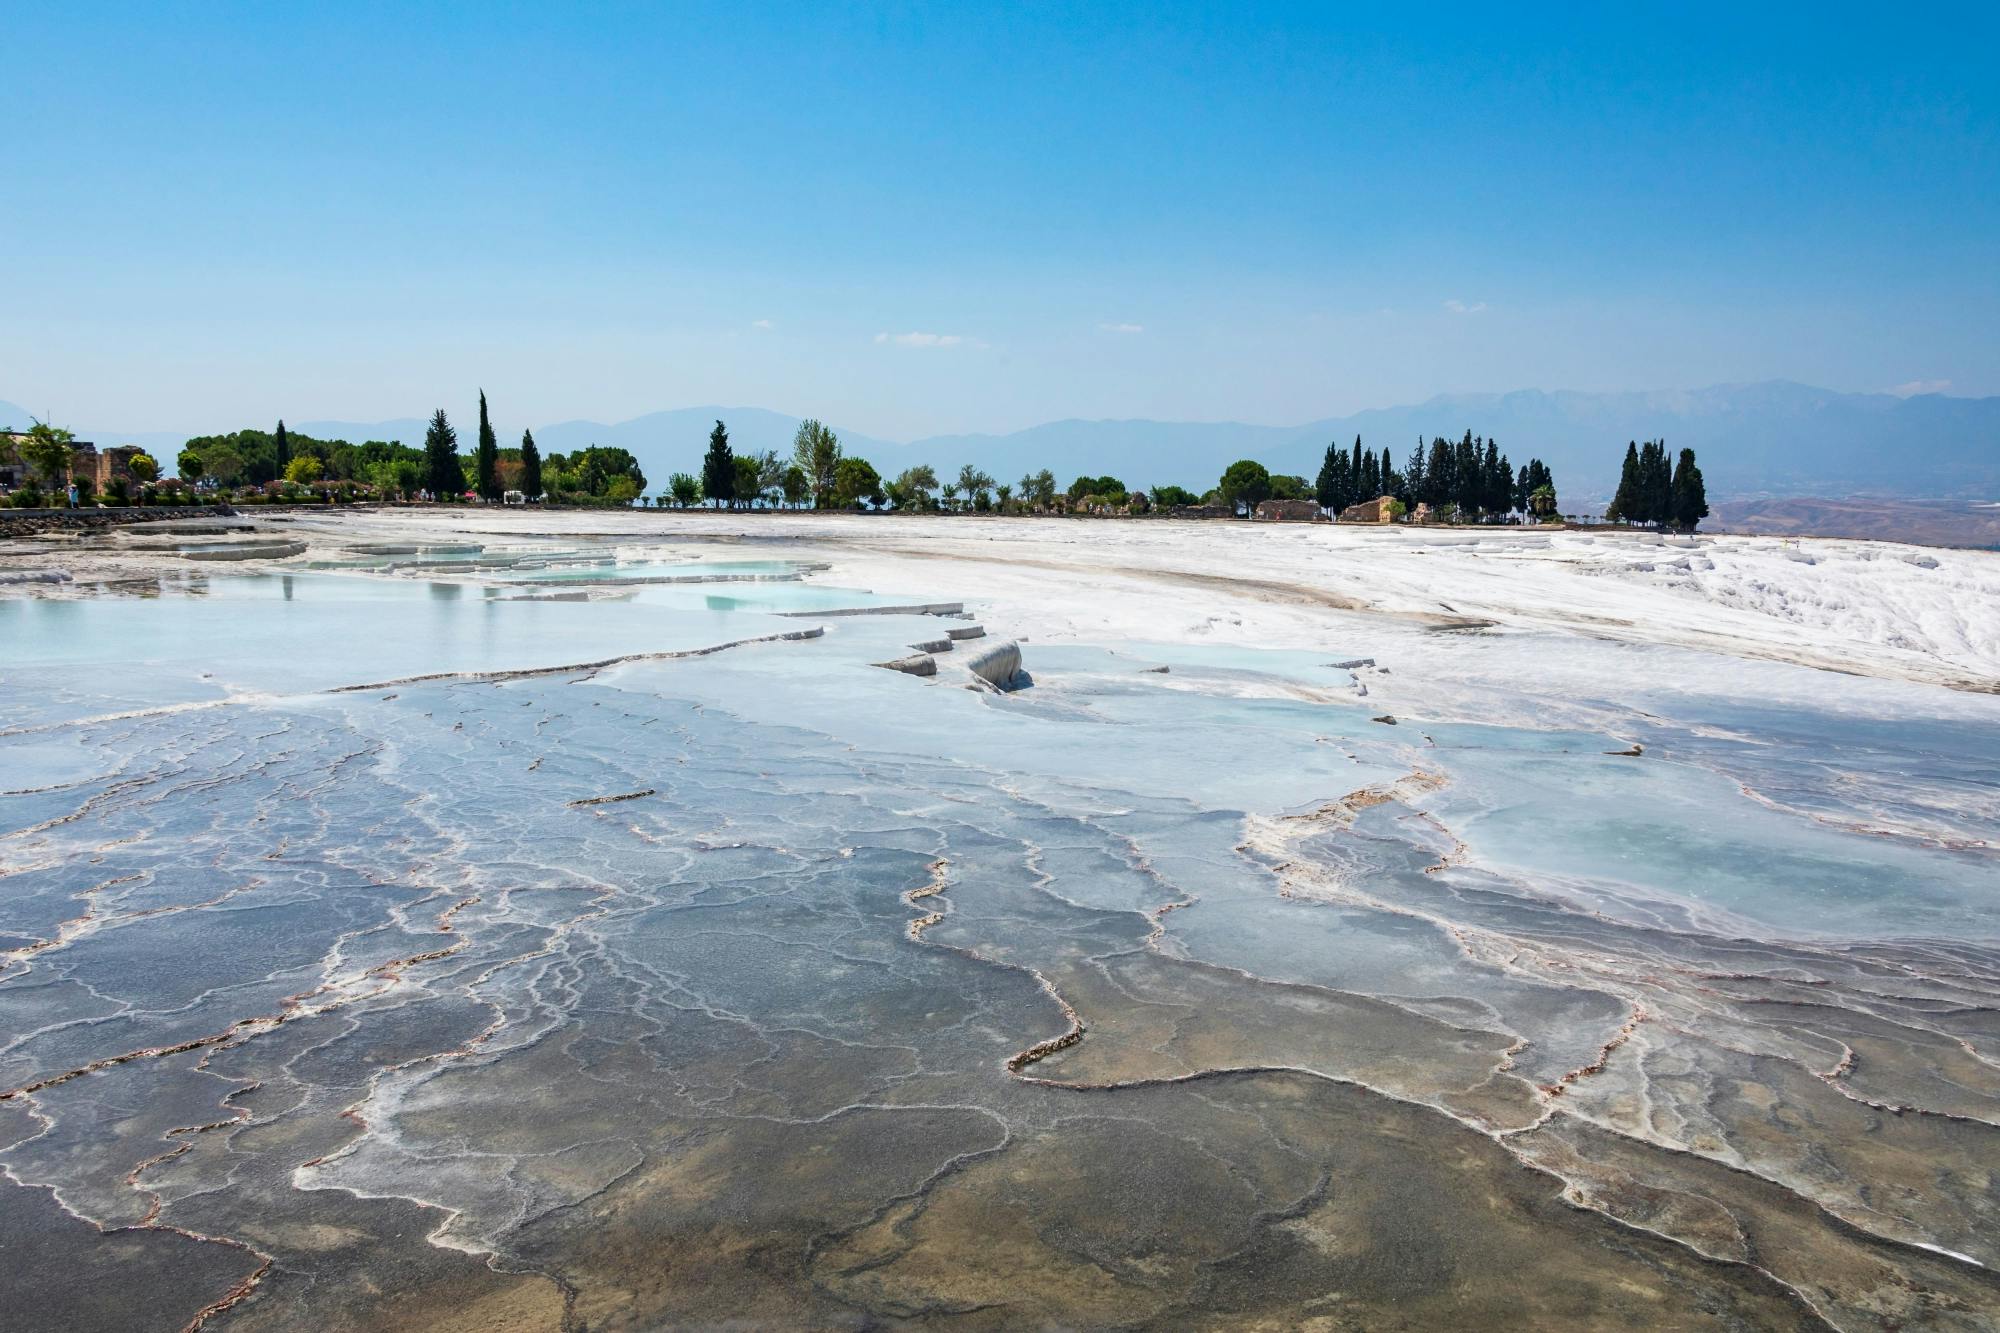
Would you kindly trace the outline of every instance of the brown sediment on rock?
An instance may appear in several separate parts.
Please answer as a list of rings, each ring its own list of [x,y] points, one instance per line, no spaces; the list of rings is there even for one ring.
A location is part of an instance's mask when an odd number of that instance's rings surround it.
[[[1018,1075],[1024,1069],[1048,1056],[1074,1045],[1082,1040],[1085,1030],[1081,1017],[1048,979],[1036,969],[1026,968],[1034,976],[1046,994],[1059,1006],[1069,1025],[1066,1031],[1056,1036],[1037,1043],[1011,1056],[1004,1064],[1008,1072]]]
[[[937,672],[937,662],[927,651],[918,653],[872,664],[877,667],[919,677],[934,677]]]
[[[155,1224],[147,1229],[171,1231],[195,1240],[219,1244],[243,1250],[259,1259],[259,1266],[216,1300],[199,1310],[181,1329],[179,1333],[196,1333],[207,1325],[208,1321],[234,1307],[250,1297],[274,1264],[274,1257],[247,1244],[230,1238],[206,1235],[167,1225]]]
[[[494,683],[548,676],[590,673],[632,663],[698,658],[735,648],[766,643],[801,641],[823,637],[824,627],[816,627],[752,637],[697,648],[627,654],[596,661],[546,667],[431,673],[383,681],[334,687],[324,692],[332,694],[358,692],[445,681],[487,682]]]
[[[105,1057],[0,1092],[0,1102],[28,1096],[85,1076],[139,1060],[158,1059],[197,1050],[209,1050],[267,1032],[296,1019],[319,1016],[381,993],[384,987],[350,993],[330,982],[282,1000],[275,1013],[239,1019],[217,1032],[160,1047],[144,1047]],[[466,947],[469,941],[460,938],[448,946],[374,964],[359,974],[359,979],[376,978],[391,986],[399,982],[407,968],[454,954]],[[329,993],[333,997],[320,1004],[307,1003]]]
[[[1443,773],[1415,767],[1409,773],[1388,783],[1375,784],[1356,790],[1304,813],[1279,816],[1273,822],[1285,828],[1289,837],[1329,829],[1349,829],[1362,812],[1385,804],[1408,801],[1441,789],[1449,783]]]
[[[1541,1091],[1552,1097],[1561,1096],[1573,1084],[1580,1080],[1602,1072],[1607,1066],[1614,1052],[1629,1041],[1647,1015],[1643,1007],[1635,1005],[1629,1017],[1600,1048],[1596,1058],[1590,1063],[1565,1073],[1553,1083],[1541,1085]]]
[[[1190,895],[1182,899],[1169,902],[1151,910],[1148,914],[1152,919],[1153,925],[1144,942],[1147,947],[1152,947],[1163,937],[1165,930],[1165,917],[1172,912],[1194,905],[1200,899],[1195,895]]]
[[[590,807],[625,802],[655,795],[657,789],[646,788],[629,792],[572,800],[565,804],[571,808]]]
[[[906,904],[913,907],[921,900],[941,893],[948,883],[949,860],[941,858],[932,862],[927,869],[931,879],[925,884],[904,894]],[[945,911],[932,911],[911,920],[906,927],[907,939],[920,942],[924,931],[944,918]]]

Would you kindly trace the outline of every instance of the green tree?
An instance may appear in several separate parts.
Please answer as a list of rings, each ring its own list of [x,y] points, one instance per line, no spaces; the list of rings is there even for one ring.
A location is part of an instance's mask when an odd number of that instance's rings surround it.
[[[971,463],[962,464],[957,480],[957,485],[977,509],[979,501],[995,484],[994,479]]]
[[[815,507],[821,507],[828,503],[836,483],[836,471],[841,455],[840,445],[836,435],[816,419],[807,419],[800,424],[795,433],[793,445],[793,462],[805,472]]]
[[[1056,489],[1054,476],[1049,469],[1045,468],[1022,480],[1024,494],[1030,496],[1036,508],[1046,511],[1053,505]]]
[[[804,469],[795,463],[785,468],[781,476],[779,485],[786,504],[795,509],[802,505],[811,493],[809,479]]]
[[[1336,443],[1329,443],[1324,454],[1322,464],[1315,481],[1314,498],[1322,508],[1338,512],[1353,503],[1344,453]]]
[[[392,484],[404,500],[409,501],[421,487],[424,479],[424,468],[416,458],[398,457],[388,462]]]
[[[736,508],[751,508],[760,495],[760,461],[753,455],[739,455],[734,458],[734,471],[733,492]]]
[[[1640,496],[1640,468],[1638,447],[1636,441],[1628,441],[1628,448],[1622,466],[1619,482],[1604,517],[1609,522],[1630,523],[1642,502]]]
[[[1664,526],[1674,522],[1674,511],[1671,467],[1663,438],[1650,444],[1650,456],[1645,467],[1647,520],[1658,526]]]
[[[243,475],[244,462],[239,452],[223,439],[214,443],[201,446],[200,453],[204,474],[214,479],[221,487],[233,487]]]
[[[1219,487],[1224,502],[1234,508],[1242,508],[1253,514],[1257,505],[1271,495],[1271,480],[1266,467],[1252,460],[1244,459],[1232,463],[1221,476]]]
[[[1683,448],[1679,454],[1678,464],[1671,482],[1671,516],[1673,525],[1682,531],[1693,532],[1710,511],[1706,500],[1704,480],[1695,460],[1695,452],[1690,448]]]
[[[701,484],[698,478],[688,473],[678,472],[671,475],[669,482],[669,487],[673,500],[678,507],[685,509],[701,502],[702,496]]]
[[[1013,487],[1009,484],[998,484],[995,489],[999,509],[1003,514],[1009,512],[1012,497]]]
[[[502,498],[498,466],[498,452],[497,439],[489,418],[487,399],[482,389],[479,393],[479,428],[476,459],[475,490],[483,500],[489,503],[498,503]]]
[[[718,419],[710,435],[708,450],[704,458],[702,479],[705,498],[720,507],[729,503],[735,496],[735,460],[724,423]]]
[[[841,458],[837,463],[831,499],[835,506],[841,508],[858,507],[864,502],[878,507],[885,499],[880,477],[875,468],[864,460],[852,456]]]
[[[156,481],[160,475],[160,469],[157,461],[150,454],[140,452],[131,455],[127,461],[127,469],[133,477],[143,483],[149,484]]]
[[[184,481],[192,484],[198,481],[204,474],[204,464],[201,455],[191,448],[183,448],[177,457],[176,464],[177,475]]]
[[[273,471],[273,479],[283,475],[291,460],[290,437],[281,418],[272,437],[275,460]]]
[[[309,484],[320,479],[322,472],[322,465],[317,458],[310,455],[302,455],[291,460],[286,469],[285,480],[295,484]]]
[[[784,473],[789,465],[774,451],[766,451],[754,457],[758,465],[757,490],[765,502],[776,505],[782,494]]]
[[[531,501],[539,500],[544,493],[543,459],[530,431],[524,430],[520,452],[521,466],[521,489],[525,497]]]
[[[427,429],[424,449],[425,463],[425,486],[434,501],[449,500],[461,494],[464,482],[457,451],[455,430],[450,424],[444,409],[436,409]]]
[[[31,470],[42,477],[54,488],[64,487],[70,472],[73,454],[74,431],[53,426],[37,418],[16,446],[18,454]]]

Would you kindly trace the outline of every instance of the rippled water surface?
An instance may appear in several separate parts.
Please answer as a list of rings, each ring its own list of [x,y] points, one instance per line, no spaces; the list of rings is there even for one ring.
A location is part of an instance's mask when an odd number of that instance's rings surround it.
[[[0,1304],[36,1328],[557,1328],[704,1327],[1993,1328],[2000,1319],[2000,868],[1994,853],[2000,709],[1943,724],[1703,700],[1649,701],[1620,736],[1390,717],[1366,632],[1312,654],[1130,644],[1024,645],[1032,685],[1003,695],[872,667],[973,622],[930,614],[813,615],[908,605],[778,561],[710,571],[786,578],[658,585],[625,560],[614,597],[521,601],[521,585],[590,583],[592,564],[431,580],[383,551],[340,571],[224,578],[142,599],[0,603]]]

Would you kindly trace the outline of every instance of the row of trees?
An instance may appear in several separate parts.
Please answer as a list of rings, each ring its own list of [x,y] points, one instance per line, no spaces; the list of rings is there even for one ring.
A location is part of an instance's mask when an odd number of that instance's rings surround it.
[[[1436,513],[1477,521],[1502,519],[1518,511],[1545,517],[1557,514],[1557,497],[1552,471],[1537,457],[1515,469],[1493,440],[1476,437],[1469,431],[1456,443],[1441,437],[1416,442],[1401,469],[1396,468],[1388,448],[1377,454],[1365,449],[1359,436],[1350,451],[1330,443],[1314,487],[1314,499],[1334,513],[1350,505],[1387,495],[1410,507],[1423,503]]]
[[[1692,533],[1709,513],[1703,478],[1691,448],[1681,448],[1677,465],[1669,465],[1665,440],[1628,443],[1618,487],[1605,516],[1607,521],[1669,527]]]
[[[1094,506],[1126,507],[1133,495],[1114,477],[1078,477],[1065,492],[1048,469],[1025,475],[1016,484],[1000,483],[973,463],[962,466],[956,476],[941,478],[930,464],[913,465],[892,478],[884,478],[868,460],[845,453],[836,434],[816,419],[802,422],[796,431],[789,461],[774,452],[736,454],[724,422],[716,420],[699,473],[674,473],[655,504],[687,508],[705,504],[719,508],[774,507],[836,509],[893,509],[903,512],[1037,512]]]
[[[479,426],[474,450],[461,454],[456,429],[442,408],[433,413],[421,449],[379,439],[356,445],[344,440],[324,440],[289,432],[281,420],[273,432],[250,430],[189,439],[177,459],[180,478],[190,483],[205,479],[220,487],[262,486],[281,481],[302,485],[343,482],[372,486],[383,495],[456,501],[469,496],[498,503],[507,491],[519,491],[532,501],[548,497],[573,502],[631,503],[643,494],[647,481],[634,456],[626,449],[593,445],[572,455],[542,454],[528,430],[517,447],[500,448],[483,390],[479,397]]]

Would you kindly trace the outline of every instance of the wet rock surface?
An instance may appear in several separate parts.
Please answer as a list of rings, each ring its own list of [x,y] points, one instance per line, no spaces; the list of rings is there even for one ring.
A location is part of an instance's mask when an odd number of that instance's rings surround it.
[[[1008,693],[938,689],[875,669],[919,636],[923,620],[898,611],[716,636],[726,647],[158,703],[0,695],[0,1237],[6,1309],[63,1309],[67,1328],[652,1328],[731,1324],[770,1327],[1966,1328],[1999,1320],[2000,981],[1982,808],[1918,786],[1864,787],[1771,759],[1834,725],[1799,716],[1634,720],[1647,762],[1611,756],[1608,736],[1422,721],[1379,727],[1324,664],[1035,646],[1035,687]],[[1904,725],[1846,739],[1972,782],[1995,724]],[[1536,861],[1557,827],[1575,861]],[[479,617],[547,614],[496,598]],[[1682,846],[1669,889],[1645,878]],[[954,663],[1015,646],[959,645]]]

